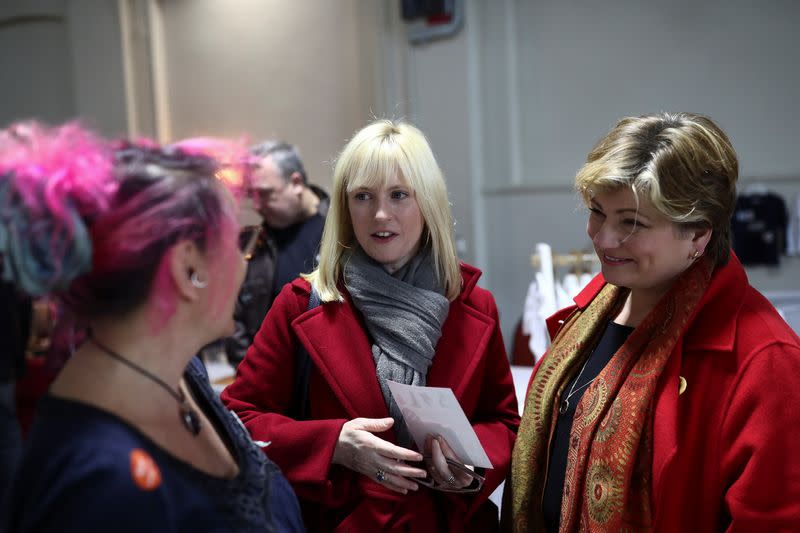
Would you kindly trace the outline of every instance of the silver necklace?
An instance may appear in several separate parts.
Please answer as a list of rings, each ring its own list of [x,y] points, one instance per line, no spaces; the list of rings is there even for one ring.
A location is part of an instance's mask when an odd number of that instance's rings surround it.
[[[572,396],[583,389],[589,386],[599,375],[595,377],[586,383],[575,389],[575,386],[579,381],[593,353],[585,361],[577,377],[573,382],[569,392],[565,398],[561,400],[559,408],[559,415],[564,415],[570,407],[569,401]]]

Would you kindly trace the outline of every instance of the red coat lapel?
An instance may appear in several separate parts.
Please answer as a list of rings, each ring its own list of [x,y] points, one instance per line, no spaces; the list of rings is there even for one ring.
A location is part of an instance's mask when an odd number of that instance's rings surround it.
[[[347,304],[332,303],[324,305],[302,314],[292,322],[292,327],[307,350],[316,368],[327,383],[351,418],[361,417],[382,418],[389,416],[377,379],[369,341],[359,320],[354,313],[352,307]]]
[[[304,313],[292,321],[292,327],[303,344],[316,367],[350,417],[380,418],[389,416],[375,373],[375,366],[369,342],[362,325],[351,306],[346,304],[328,304]],[[451,387],[458,398],[474,376],[482,355],[486,350],[495,326],[495,320],[457,300],[451,306],[428,378],[428,386]]]
[[[676,344],[660,378],[655,394],[655,411],[653,423],[653,458],[652,471],[653,489],[651,497],[654,505],[656,524],[658,518],[657,514],[662,510],[660,504],[662,486],[669,466],[675,458],[678,449],[679,399],[680,374],[683,354],[683,336]]]
[[[448,317],[444,325],[442,339],[437,346],[436,355],[428,375],[428,386],[437,387],[450,387],[457,397],[461,397],[467,386],[473,378],[482,356],[486,351],[494,330],[495,322],[492,318],[466,305],[459,299],[451,305]]]

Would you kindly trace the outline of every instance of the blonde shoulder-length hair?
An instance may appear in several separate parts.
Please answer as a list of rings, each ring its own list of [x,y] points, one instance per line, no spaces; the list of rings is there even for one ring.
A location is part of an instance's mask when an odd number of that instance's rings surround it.
[[[359,188],[380,186],[391,177],[397,176],[412,189],[424,220],[422,239],[423,246],[430,246],[439,281],[443,284],[447,298],[452,302],[460,294],[462,280],[454,240],[454,225],[444,178],[428,142],[422,132],[410,124],[388,120],[378,120],[361,129],[344,147],[334,166],[331,201],[320,245],[319,265],[313,272],[303,275],[315,288],[322,302],[343,301],[342,296],[337,286],[342,275],[346,252],[357,245],[348,206],[349,193]]]

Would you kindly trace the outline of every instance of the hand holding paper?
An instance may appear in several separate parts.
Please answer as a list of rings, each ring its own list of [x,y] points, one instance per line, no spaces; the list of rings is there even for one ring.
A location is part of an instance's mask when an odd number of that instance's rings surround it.
[[[457,456],[465,463],[476,467],[493,468],[475,432],[451,389],[445,388],[414,386],[388,381],[389,388],[402,413],[406,424],[419,450],[425,450],[426,437],[441,435]]]
[[[417,462],[423,458],[420,453],[397,446],[376,436],[372,433],[387,431],[393,424],[393,418],[375,419],[357,418],[344,423],[332,459],[333,463],[342,465],[377,481],[393,491],[405,494],[410,490],[417,490],[417,485],[413,480],[426,477],[426,471],[406,464],[406,461]]]
[[[458,491],[472,486],[475,479],[475,472],[469,467],[465,466],[442,436],[428,436],[424,453],[428,471],[435,484],[430,486],[434,488],[446,488]]]

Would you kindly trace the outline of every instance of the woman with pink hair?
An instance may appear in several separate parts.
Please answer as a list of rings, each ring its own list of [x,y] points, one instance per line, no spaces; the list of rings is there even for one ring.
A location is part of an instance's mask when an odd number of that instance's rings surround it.
[[[4,520],[8,531],[294,531],[303,529],[296,498],[277,467],[256,446],[236,418],[217,399],[198,360],[193,357],[201,346],[232,331],[232,309],[244,274],[246,251],[237,247],[239,229],[235,199],[217,176],[221,168],[213,158],[180,149],[128,143],[110,146],[74,124],[52,129],[33,124],[12,128],[0,137],[0,253],[3,258],[2,277],[32,295],[56,292],[87,333],[87,340],[74,352],[40,404]]]

